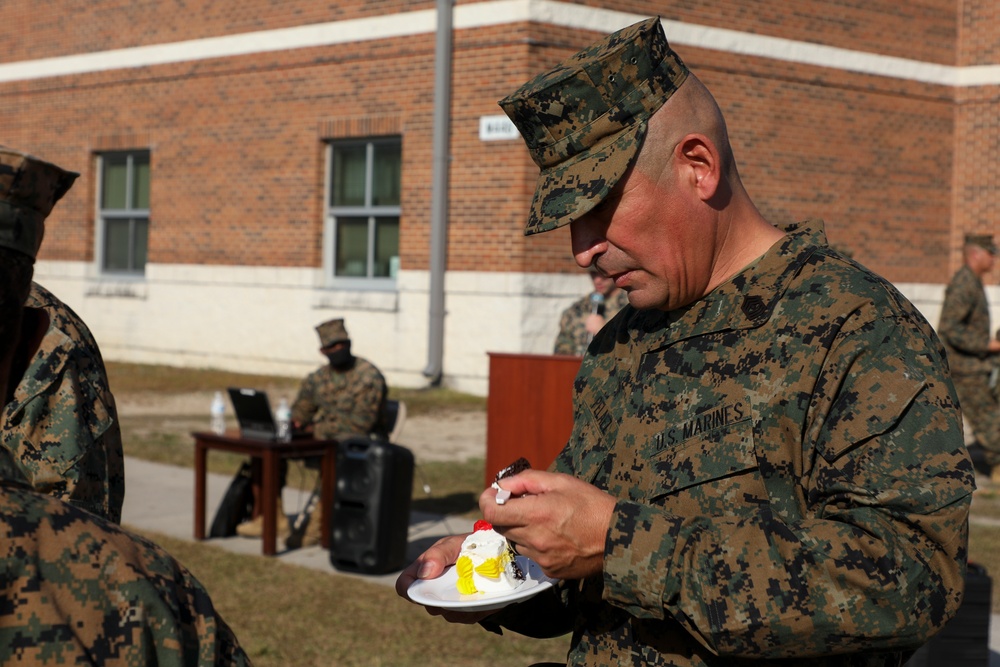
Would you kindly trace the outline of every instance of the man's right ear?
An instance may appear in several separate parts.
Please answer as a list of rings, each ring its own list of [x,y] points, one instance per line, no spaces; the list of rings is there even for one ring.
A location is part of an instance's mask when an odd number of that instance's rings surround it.
[[[675,157],[683,175],[702,201],[709,201],[714,198],[722,178],[722,163],[721,156],[711,139],[702,134],[690,134],[683,138],[678,144],[675,150]]]

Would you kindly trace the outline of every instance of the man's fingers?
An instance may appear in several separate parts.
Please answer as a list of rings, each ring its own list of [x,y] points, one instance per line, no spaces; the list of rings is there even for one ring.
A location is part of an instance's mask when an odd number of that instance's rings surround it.
[[[457,560],[465,535],[455,535],[442,538],[420,556],[400,574],[396,581],[395,587],[397,594],[408,599],[407,591],[412,584],[419,579],[431,579],[439,577],[447,567]]]
[[[500,480],[497,484],[504,490],[509,492],[511,497],[531,494],[531,495],[543,493],[550,488],[552,473],[538,470],[527,470],[511,477]]]

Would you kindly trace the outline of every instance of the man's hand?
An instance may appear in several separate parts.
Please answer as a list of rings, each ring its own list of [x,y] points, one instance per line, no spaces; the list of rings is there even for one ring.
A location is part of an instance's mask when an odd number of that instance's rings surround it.
[[[546,575],[562,579],[577,579],[598,574],[602,571],[606,536],[616,502],[614,497],[572,476],[535,470],[529,470],[501,481],[501,486],[513,495],[504,505],[497,505],[495,499],[497,491],[489,487],[480,497],[480,508],[484,517],[499,532],[516,545],[517,552],[530,558],[540,566]]]
[[[467,535],[457,535],[443,538],[434,544],[401,573],[397,579],[395,588],[398,595],[408,600],[407,590],[418,579],[433,579],[441,576],[445,569],[456,562],[460,553],[462,543]],[[493,611],[483,612],[463,612],[424,606],[430,615],[443,617],[447,621],[455,623],[474,624],[494,613]]]

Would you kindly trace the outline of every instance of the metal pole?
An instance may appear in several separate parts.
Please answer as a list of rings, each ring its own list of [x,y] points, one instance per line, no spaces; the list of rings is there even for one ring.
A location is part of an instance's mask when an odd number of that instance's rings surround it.
[[[449,161],[451,89],[452,25],[452,10],[453,0],[437,0],[437,27],[435,57],[435,82],[433,128],[433,177],[431,207],[428,361],[423,373],[435,385],[440,383],[443,372],[444,325],[445,312],[444,297],[444,284],[446,265],[449,185]]]

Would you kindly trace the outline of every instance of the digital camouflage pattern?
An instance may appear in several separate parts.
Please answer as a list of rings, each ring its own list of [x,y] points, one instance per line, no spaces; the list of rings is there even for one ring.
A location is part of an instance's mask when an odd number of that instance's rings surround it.
[[[194,576],[158,546],[78,508],[14,483],[0,479],[0,601],[0,659],[4,664],[45,665],[99,665],[103,667],[146,667],[150,665],[191,667],[238,666],[251,664],[230,628],[217,613],[207,592]],[[0,460],[8,457],[0,450]]]
[[[1000,465],[1000,406],[990,384],[990,374],[1000,360],[997,355],[988,352],[991,330],[987,298],[982,282],[968,266],[963,266],[953,277],[946,289],[938,330],[945,347],[963,413],[970,423],[989,465]],[[991,246],[992,237],[985,237]]]
[[[79,174],[64,170],[57,166],[16,150],[0,146],[0,247],[8,247],[34,258],[41,243],[44,231],[44,222],[54,205],[70,188]]]
[[[342,371],[326,365],[309,374],[303,381],[291,409],[292,421],[299,424],[314,424],[314,436],[320,439],[335,439],[341,436],[362,434],[366,435],[373,431],[381,412],[386,396],[386,383],[380,371],[371,363],[361,357],[354,357],[353,367]]]
[[[521,134],[534,160],[541,170],[524,235],[547,231],[569,223],[599,204],[632,164],[645,135],[648,120],[686,79],[688,70],[668,44],[658,18],[651,18],[619,31],[568,59],[550,71],[533,79],[499,103]]]
[[[33,283],[26,307],[42,309],[51,318],[48,330],[15,391],[13,400],[4,407],[0,443],[12,456],[24,476],[37,491],[59,498],[116,523],[120,521],[125,485],[121,432],[114,398],[110,390],[103,360],[97,344],[88,328],[74,311],[37,283]]]
[[[558,585],[559,600],[543,595],[498,613],[490,621],[535,637],[573,630],[567,664],[594,666],[720,666],[809,664],[815,667],[897,665],[955,614],[963,595],[969,505],[975,481],[942,348],[930,325],[889,283],[826,247],[821,222],[786,229],[789,235],[751,265],[699,301],[673,312],[625,310],[596,336],[575,383],[575,426],[570,441],[551,467],[592,483],[618,499],[606,541],[603,576]]]
[[[590,342],[591,337],[585,326],[587,317],[592,314],[593,309],[590,294],[576,301],[563,311],[560,319],[559,330],[554,346],[554,354],[583,355]],[[621,290],[616,290],[605,302],[604,319],[609,321],[628,304],[627,294]]]

